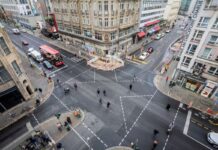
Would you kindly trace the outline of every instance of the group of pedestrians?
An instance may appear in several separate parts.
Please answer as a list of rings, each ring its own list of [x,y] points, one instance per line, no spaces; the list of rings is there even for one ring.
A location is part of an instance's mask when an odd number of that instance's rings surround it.
[[[108,96],[106,95],[106,91],[105,88],[102,92],[104,97]],[[100,96],[101,92],[99,88],[97,90],[97,96]],[[106,107],[109,108],[111,104],[109,101],[106,103]],[[101,97],[99,99],[99,103],[102,104],[103,104],[103,101]]]

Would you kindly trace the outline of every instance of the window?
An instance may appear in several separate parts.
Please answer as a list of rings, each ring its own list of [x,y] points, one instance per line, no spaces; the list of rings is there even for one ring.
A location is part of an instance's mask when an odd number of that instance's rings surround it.
[[[113,18],[111,18],[111,25],[113,28],[114,23],[113,25]]]
[[[116,32],[112,32],[111,35],[111,40],[114,40],[116,37]]]
[[[197,48],[197,45],[192,44],[194,45],[190,44],[189,44],[188,48],[186,52],[187,54],[194,55],[195,52]]]
[[[208,71],[209,74],[218,76],[218,68],[212,67],[210,67]]]
[[[99,18],[99,26],[102,26],[102,18]]]
[[[84,30],[84,35],[88,37],[92,37],[92,33],[90,31],[86,30]]]
[[[213,34],[208,42],[210,44],[218,44],[218,36],[215,36]]]
[[[198,23],[198,26],[206,28],[210,19],[209,17],[201,17]]]
[[[2,38],[4,37],[0,37],[0,45],[6,55],[10,54],[11,52],[8,47],[7,44],[6,44],[4,39]]]
[[[207,59],[208,59],[212,50],[211,48],[205,48],[201,57]]]
[[[105,18],[105,27],[108,27],[108,18]]]
[[[7,81],[11,80],[11,77],[7,71],[4,67],[0,67],[0,84],[6,83]]]
[[[102,34],[97,32],[96,30],[95,32],[95,39],[102,40]]]
[[[120,24],[123,24],[123,18],[120,18]]]
[[[104,11],[108,11],[108,1],[104,1]]]
[[[102,11],[102,4],[100,0],[98,3],[99,12],[100,11]]]
[[[111,1],[111,11],[113,11],[113,1]]]
[[[191,60],[191,58],[184,56],[182,63],[182,65],[187,66],[188,67]]]
[[[125,18],[125,23],[128,23],[128,17]]]
[[[204,33],[204,31],[196,30],[195,30],[192,40],[199,41],[200,41]]]
[[[22,74],[21,70],[20,69],[20,68],[15,60],[12,62],[12,64],[13,68],[18,76]]]
[[[216,20],[213,25],[212,28],[214,28],[218,29],[218,18],[216,18]]]
[[[124,8],[124,2],[121,2],[120,5],[120,9],[123,10]]]

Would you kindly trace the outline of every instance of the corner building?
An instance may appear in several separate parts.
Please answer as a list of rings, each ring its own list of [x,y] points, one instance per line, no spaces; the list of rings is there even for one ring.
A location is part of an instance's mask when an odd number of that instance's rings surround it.
[[[181,55],[181,58],[177,67],[178,72],[177,76],[177,80],[182,87],[189,90],[199,94],[207,98],[210,98],[214,100],[218,100],[218,87],[217,89],[218,81],[218,0],[206,0],[204,1],[198,0],[196,4],[197,6],[193,11],[192,15],[192,19],[194,20],[193,26],[191,30],[184,48]]]
[[[33,100],[35,96],[34,90],[30,81],[26,74],[21,65],[21,60],[16,52],[16,51],[12,43],[7,34],[4,30],[0,25],[0,114],[1,112],[0,121],[0,130],[12,123],[23,116],[28,112],[24,111],[26,110],[34,105]]]
[[[135,42],[135,38],[137,33],[138,25],[139,8],[140,0],[60,0],[52,0],[51,2],[58,26],[58,30],[61,38],[66,44],[71,45],[75,45],[83,47],[87,52],[91,52],[101,56],[108,54],[112,55],[127,52],[128,48]]]

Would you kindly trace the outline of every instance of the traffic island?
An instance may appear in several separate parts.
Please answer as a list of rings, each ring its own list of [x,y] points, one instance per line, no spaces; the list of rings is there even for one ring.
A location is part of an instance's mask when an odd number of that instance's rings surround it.
[[[105,57],[101,57],[95,56],[94,58],[87,62],[88,65],[94,68],[105,71],[109,71],[114,70],[123,66],[124,66],[124,61],[116,57],[112,56],[109,56],[109,55]]]
[[[133,150],[133,149],[129,147],[119,146],[114,146],[116,147],[112,147],[105,150]]]
[[[84,113],[81,109],[77,109],[75,110],[70,112],[62,113],[63,114],[59,113],[56,114],[52,117],[45,121],[41,123],[37,126],[33,128],[30,123],[27,123],[28,132],[27,132],[19,137],[15,140],[10,143],[10,144],[3,148],[3,150],[14,149],[19,149],[23,148],[23,149],[32,147],[34,149],[35,146],[38,146],[39,149],[51,149],[56,148],[56,144],[74,128],[79,125],[84,119]],[[35,116],[33,117],[37,120]]]

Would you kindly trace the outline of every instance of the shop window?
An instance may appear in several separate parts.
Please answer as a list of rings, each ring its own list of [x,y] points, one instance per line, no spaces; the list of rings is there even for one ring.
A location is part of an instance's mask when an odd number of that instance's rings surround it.
[[[212,50],[211,48],[205,48],[202,55],[201,56],[202,58],[207,59],[209,58]]]
[[[197,45],[191,44],[190,43],[186,52],[187,54],[194,55],[195,52],[197,48]]]
[[[12,64],[13,68],[18,76],[22,74],[22,73],[19,66],[18,65],[16,61],[13,61]]]
[[[192,58],[188,57],[184,56],[182,63],[183,66],[187,66],[188,67],[190,63],[191,59]]]
[[[84,30],[84,35],[88,37],[92,37],[92,33],[90,31],[86,30]]]
[[[0,45],[6,55],[10,54],[11,52],[8,47],[4,39],[2,38],[4,37],[0,37]]]
[[[212,67],[210,67],[208,71],[209,74],[213,75],[218,76],[218,68]]]

